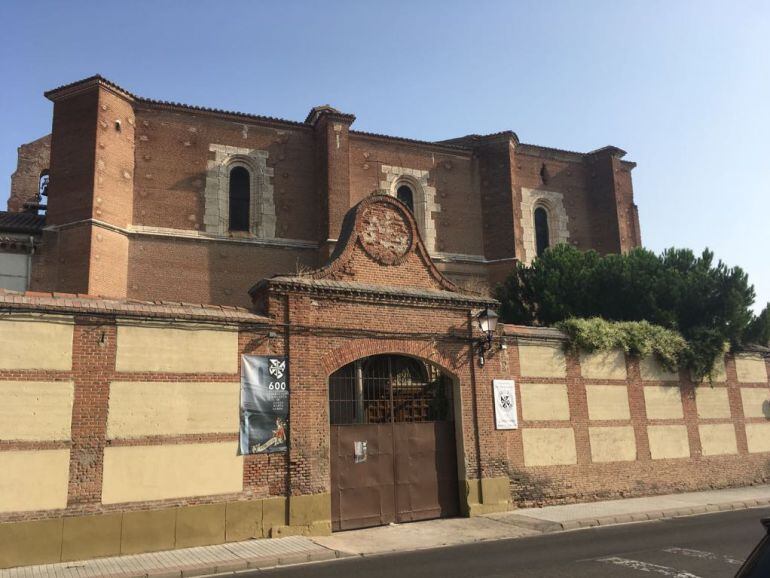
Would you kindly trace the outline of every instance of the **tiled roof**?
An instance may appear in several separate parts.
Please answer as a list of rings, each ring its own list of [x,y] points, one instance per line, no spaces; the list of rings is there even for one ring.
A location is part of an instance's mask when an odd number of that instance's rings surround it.
[[[258,315],[245,308],[238,307],[163,301],[120,300],[80,294],[37,292],[18,292],[0,289],[0,311],[27,311],[70,314],[76,313],[80,314],[103,315],[126,317],[170,319],[232,323],[251,323],[266,324],[271,322],[267,317]]]
[[[141,104],[185,109],[189,111],[210,113],[291,125],[310,129],[319,112],[326,111],[355,119],[354,115],[341,112],[328,105],[314,107],[303,122],[268,116],[192,105],[170,101],[160,100],[143,97],[134,94],[102,76],[97,74],[56,88],[45,92],[44,95],[49,98],[54,97],[59,93],[90,83],[97,82],[106,86]],[[507,130],[485,135],[472,134],[457,138],[438,141],[429,141],[369,132],[351,130],[350,134],[396,141],[400,142],[434,146],[461,151],[466,151],[473,148],[471,142],[479,140],[508,135],[518,143],[518,136],[513,131]],[[615,147],[605,147],[586,153],[536,145],[520,143],[524,147],[528,147],[545,151],[578,155],[590,155],[606,149],[616,149],[620,158],[626,153]]]
[[[113,89],[118,92],[122,93],[127,97],[141,104],[148,104],[166,107],[182,108],[192,111],[206,112],[272,122],[275,122],[297,126],[308,127],[306,123],[274,117],[226,110],[192,105],[169,101],[160,100],[143,97],[134,94],[111,81],[97,74],[90,77],[73,82],[45,92],[44,95],[49,98],[54,96],[60,92],[75,88],[78,86],[94,82],[98,82]]]
[[[316,279],[305,276],[277,276],[260,281],[251,291],[266,286],[273,286],[318,292],[351,293],[363,297],[390,297],[409,300],[417,300],[451,302],[466,304],[487,305],[496,305],[497,301],[482,295],[404,286],[389,286],[369,284],[351,281],[340,281],[328,279]]]
[[[16,212],[0,211],[0,232],[11,233],[24,233],[37,234],[41,232],[45,224],[45,216],[27,212]]]

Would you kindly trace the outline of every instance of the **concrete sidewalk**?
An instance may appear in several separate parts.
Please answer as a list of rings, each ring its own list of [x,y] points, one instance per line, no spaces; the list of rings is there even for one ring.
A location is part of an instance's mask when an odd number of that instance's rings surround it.
[[[251,541],[144,554],[0,570],[0,578],[36,577],[71,578],[105,576],[127,578],[151,577],[158,578],[220,574],[352,556],[359,556],[442,547],[482,541],[517,538],[545,533],[602,525],[624,523],[763,506],[770,506],[770,485],[718,490],[526,509],[471,518],[444,519],[335,533],[330,536],[314,538],[294,537]]]
[[[345,555],[366,555],[449,546],[488,540],[517,538],[531,535],[603,525],[616,524],[755,507],[770,506],[770,485],[696,492],[597,502],[522,509],[470,518],[446,519],[341,532],[325,537],[314,538],[315,542]]]

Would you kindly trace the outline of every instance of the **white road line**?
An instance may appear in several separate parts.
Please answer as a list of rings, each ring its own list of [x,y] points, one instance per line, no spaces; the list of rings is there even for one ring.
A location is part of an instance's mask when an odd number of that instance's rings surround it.
[[[655,573],[673,578],[700,578],[699,576],[685,571],[681,571],[671,567],[654,564],[641,561],[628,559],[617,557],[609,557],[605,558],[597,559],[598,562],[603,562],[610,563],[643,572],[651,573]]]
[[[699,550],[676,547],[663,549],[665,552],[704,559],[712,561],[718,561],[733,565],[740,565],[744,562],[727,556]]]

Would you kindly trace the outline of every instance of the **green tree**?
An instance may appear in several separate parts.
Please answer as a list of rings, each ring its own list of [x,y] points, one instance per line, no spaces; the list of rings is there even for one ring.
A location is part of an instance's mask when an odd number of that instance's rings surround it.
[[[750,308],[754,300],[754,289],[748,282],[748,276],[738,267],[729,267],[720,261],[715,262],[713,253],[707,249],[698,257],[689,249],[669,249],[658,255],[640,247],[627,253],[602,256],[593,251],[582,252],[568,245],[559,245],[548,250],[529,266],[518,263],[515,269],[497,289],[496,294],[501,303],[501,317],[505,322],[532,325],[552,325],[570,318],[600,318],[612,321],[645,321],[679,332],[689,344],[681,354],[681,361],[699,377],[710,373],[717,357],[724,352],[726,345],[739,346],[749,336],[763,336],[761,328],[767,326],[767,319],[754,321]],[[754,333],[747,332],[751,323]]]
[[[770,303],[768,303],[759,315],[750,322],[745,334],[745,343],[751,343],[758,344],[766,347],[770,347]]]

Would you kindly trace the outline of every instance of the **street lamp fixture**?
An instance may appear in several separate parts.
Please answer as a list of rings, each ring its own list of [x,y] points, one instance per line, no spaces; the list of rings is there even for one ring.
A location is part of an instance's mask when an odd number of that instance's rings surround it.
[[[479,327],[484,336],[476,343],[479,351],[479,364],[483,367],[485,363],[485,355],[492,347],[494,334],[497,326],[498,316],[493,310],[488,307],[479,313],[476,317]]]

